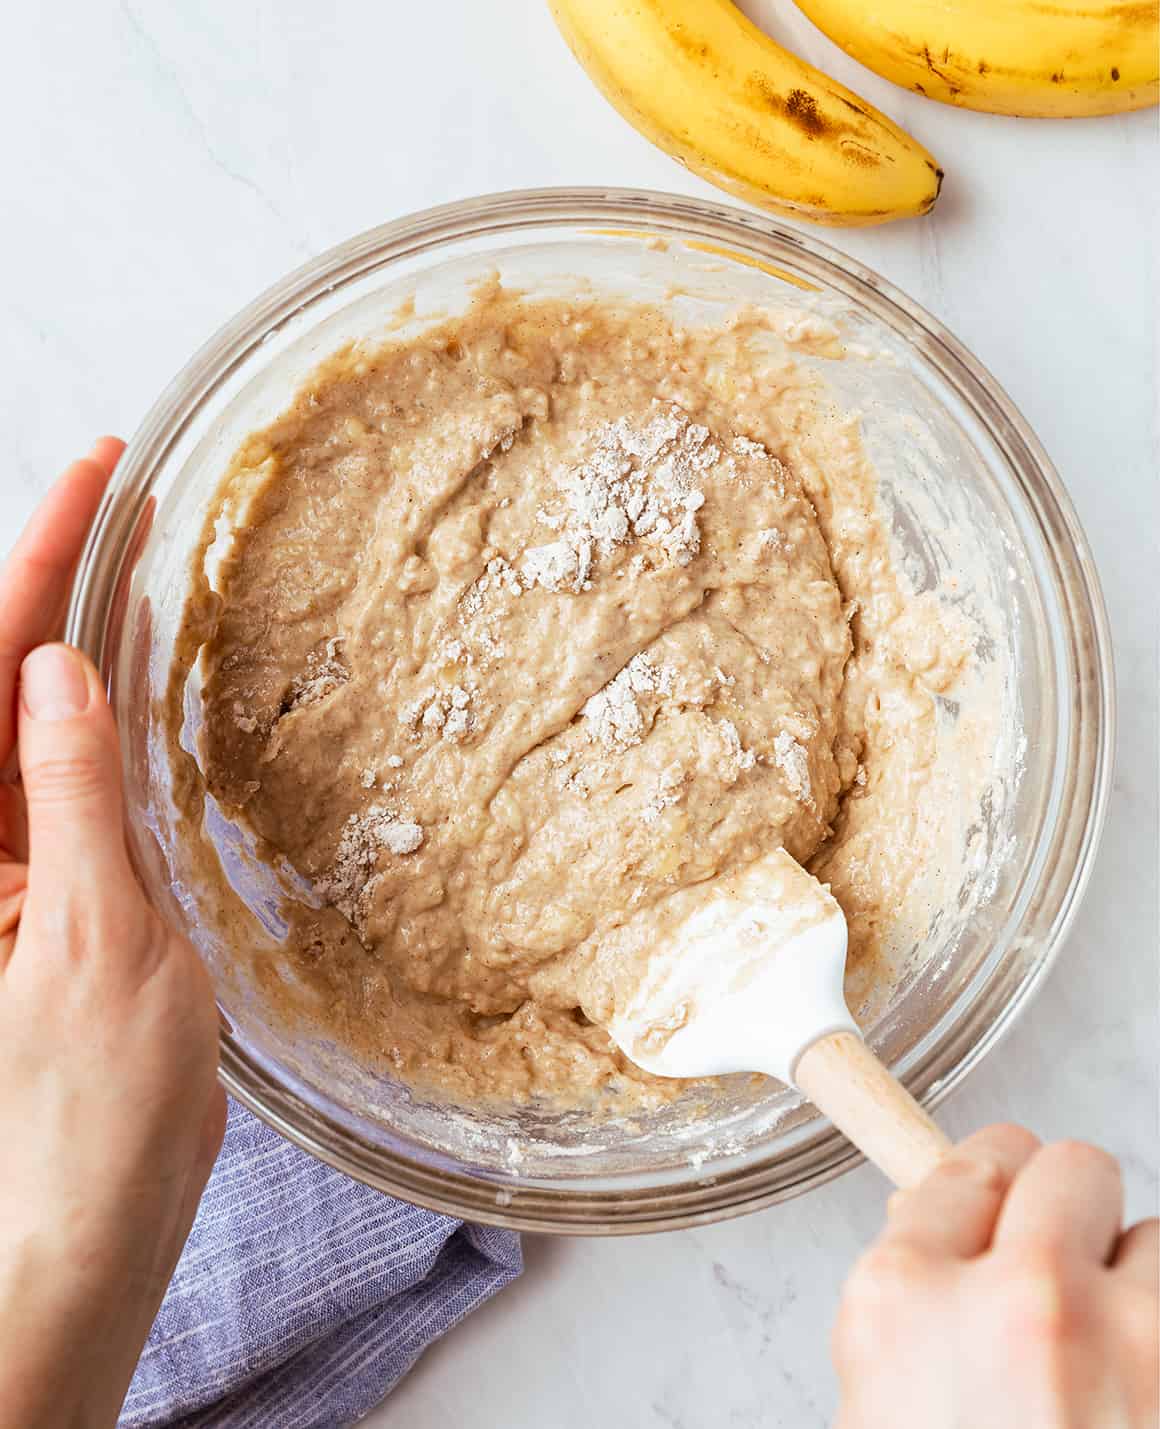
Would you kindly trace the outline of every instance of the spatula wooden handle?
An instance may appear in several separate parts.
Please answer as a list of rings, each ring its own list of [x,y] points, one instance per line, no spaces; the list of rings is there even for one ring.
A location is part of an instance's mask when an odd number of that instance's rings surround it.
[[[919,1183],[949,1150],[951,1142],[904,1087],[888,1071],[861,1039],[845,1031],[821,1038],[800,1055],[795,1070],[795,1082],[810,1101],[901,1189]]]

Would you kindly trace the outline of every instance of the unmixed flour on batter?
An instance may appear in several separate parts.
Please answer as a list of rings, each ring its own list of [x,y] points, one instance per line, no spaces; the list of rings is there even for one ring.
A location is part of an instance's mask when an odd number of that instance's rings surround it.
[[[749,310],[721,329],[681,329],[656,308],[591,301],[525,301],[492,284],[464,315],[414,338],[342,350],[319,368],[286,413],[239,451],[206,523],[169,694],[171,755],[188,773],[183,785],[188,837],[199,837],[205,791],[314,891],[284,908],[291,930],[267,995],[406,1079],[466,1099],[541,1096],[575,1104],[598,1090],[640,1104],[664,1090],[624,1061],[602,1029],[634,971],[615,950],[646,950],[664,937],[675,898],[780,846],[828,881],[850,920],[852,967],[871,967],[912,889],[940,856],[939,694],[951,688],[971,656],[962,623],[898,578],[855,421],[826,407],[816,375],[781,342],[772,316]],[[200,661],[204,718],[196,761],[179,747],[186,677]],[[223,552],[222,513],[238,517]]]

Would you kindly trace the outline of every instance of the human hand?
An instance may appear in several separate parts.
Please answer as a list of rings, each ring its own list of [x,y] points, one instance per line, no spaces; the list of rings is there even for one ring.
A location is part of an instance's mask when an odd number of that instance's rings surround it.
[[[216,1082],[217,1020],[209,979],[190,945],[169,931],[147,904],[131,870],[123,840],[120,760],[116,733],[98,676],[89,661],[62,645],[41,645],[58,631],[75,562],[122,445],[108,437],[66,472],[32,520],[0,575],[0,770],[19,768],[24,783],[0,782],[0,1138],[4,1165],[0,1194],[0,1422],[25,1429],[112,1426],[190,1226],[224,1131],[225,1099]]]
[[[838,1429],[1143,1429],[1154,1429],[1160,1413],[1160,1236],[1156,1219],[1121,1232],[1122,1192],[1119,1165],[1093,1146],[1067,1142],[1042,1147],[1028,1131],[997,1125],[966,1139],[918,1187],[892,1196],[885,1231],[854,1267],[846,1285],[834,1334],[834,1356],[843,1395]]]

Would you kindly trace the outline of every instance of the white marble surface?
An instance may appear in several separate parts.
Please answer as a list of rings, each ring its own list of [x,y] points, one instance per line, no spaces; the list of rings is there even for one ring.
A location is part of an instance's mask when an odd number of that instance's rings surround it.
[[[260,288],[305,257],[381,220],[474,192],[538,184],[619,183],[712,193],[640,139],[601,101],[564,49],[538,0],[452,0],[423,4],[361,0],[63,0],[51,6],[18,5],[6,17],[0,129],[7,137],[0,242],[0,391],[9,454],[0,473],[0,549],[5,548],[57,467],[105,429],[128,433],[161,387],[202,340]],[[1000,1117],[1022,1119],[1043,1135],[1094,1137],[1123,1158],[1132,1214],[1155,1208],[1157,1159],[1155,429],[1151,251],[1157,244],[1155,114],[1056,125],[957,113],[906,95],[856,67],[783,2],[749,0],[749,13],[904,122],[941,158],[949,177],[935,216],[893,228],[833,233],[833,242],[882,271],[950,325],[997,375],[1044,439],[1074,497],[1100,563],[1115,631],[1121,716],[1116,789],[1097,870],[1065,955],[1030,1014],[942,1114],[955,1134]],[[431,1352],[369,1424],[424,1429],[458,1423],[588,1429],[593,1423],[680,1429],[826,1425],[835,1402],[825,1335],[845,1268],[879,1223],[885,1187],[866,1168],[804,1200],[710,1230],[617,1242],[529,1241],[524,1280]]]

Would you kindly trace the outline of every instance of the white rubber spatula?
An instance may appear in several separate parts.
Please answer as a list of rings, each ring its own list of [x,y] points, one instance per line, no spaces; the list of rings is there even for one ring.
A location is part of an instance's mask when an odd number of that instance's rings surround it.
[[[782,849],[704,888],[706,900],[677,925],[607,1029],[626,1055],[645,1070],[666,1077],[702,1077],[742,1071],[764,1072],[798,1088],[900,1188],[917,1184],[945,1154],[951,1144],[922,1108],[867,1048],[845,1003],[843,981],[847,949],[846,917],[827,890]]]

